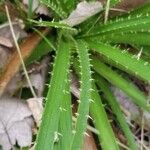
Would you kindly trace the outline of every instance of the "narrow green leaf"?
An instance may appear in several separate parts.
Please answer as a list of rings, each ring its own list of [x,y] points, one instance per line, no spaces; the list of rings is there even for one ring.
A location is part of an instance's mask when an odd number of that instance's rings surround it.
[[[38,30],[34,30],[43,38],[42,40],[35,48],[32,53],[26,61],[26,65],[28,65],[34,62],[35,61],[37,61],[42,57],[53,50],[55,50],[55,48],[51,41],[53,40],[51,35],[49,35],[45,36],[41,34]]]
[[[31,19],[33,14],[32,10],[33,6],[33,0],[28,0],[28,19]]]
[[[88,41],[90,48],[93,49],[97,52],[105,56],[110,63],[115,66],[122,70],[123,70],[129,73],[146,81],[146,82],[150,82],[150,65],[146,62],[140,59],[139,60],[132,55],[126,52],[126,53],[117,48],[113,48],[112,46],[105,44],[101,43],[93,42]]]
[[[95,56],[93,60],[92,58],[92,64],[94,68],[95,71],[97,72],[111,83],[119,88],[129,95],[131,97],[132,97],[133,102],[141,107],[145,110],[150,112],[150,107],[147,102],[148,98],[133,84],[123,78],[109,67],[108,67],[103,63],[99,61]]]
[[[70,52],[69,48],[70,50],[69,44],[64,42],[60,41],[55,61],[52,78],[49,86],[49,90],[46,99],[46,104],[43,115],[42,120],[41,126],[40,127],[38,136],[37,141],[36,150],[53,150],[53,148],[56,136],[58,136],[58,126],[60,114],[60,109],[62,98],[64,94],[64,92],[63,92],[67,83],[67,79],[69,67]],[[61,72],[61,76],[60,74]]]
[[[133,31],[131,32],[136,31],[146,31],[150,30],[150,15],[148,14],[144,16],[129,17],[127,18],[121,18],[114,21],[111,21],[104,25],[100,25],[95,27],[96,28],[93,28],[89,34],[85,35],[82,36],[92,37],[90,36],[103,35],[110,34],[123,33]]]
[[[90,111],[92,118],[93,118],[96,129],[99,131],[99,140],[101,141],[101,145],[103,149],[104,150],[119,150],[119,148],[117,144],[116,143],[115,135],[114,134],[110,125],[107,115],[105,111],[104,106],[101,101],[101,99],[98,93],[95,85],[93,83],[93,87],[94,91],[92,91],[92,97],[93,101],[90,105]]]
[[[115,114],[120,125],[125,135],[128,140],[128,144],[129,144],[131,150],[137,150],[137,147],[135,142],[134,137],[130,129],[124,116],[123,117],[123,112],[122,112],[120,107],[115,97],[111,91],[110,91],[108,82],[101,77],[97,75],[96,76],[96,80],[98,85],[101,89],[105,95],[106,99],[110,105],[114,114]]]
[[[91,81],[91,75],[90,64],[88,51],[87,46],[84,41],[80,40],[78,40],[76,44],[76,48],[78,52],[80,64],[81,70],[81,79],[80,84],[81,82],[80,93],[80,99],[79,97],[80,102],[78,107],[77,116],[77,120],[75,126],[74,134],[72,144],[70,150],[76,150],[81,149],[83,142],[84,132],[85,134],[87,124],[87,120],[89,112],[89,106],[91,98],[91,88],[92,90]]]
[[[103,149],[104,150],[117,150],[119,149],[117,144],[116,143],[116,139],[112,129],[105,110],[104,108],[104,104],[103,106],[100,95],[98,93],[97,88],[94,83],[94,81],[93,80],[92,85],[93,88],[91,98],[92,102],[90,104],[90,114],[93,120],[93,122],[96,128],[99,132],[98,137],[100,142]],[[81,75],[79,74],[80,70],[78,61],[75,58],[74,63],[74,67],[77,74],[81,79]]]
[[[122,1],[120,0],[110,0],[110,6],[112,7],[120,3]]]
[[[64,29],[76,31],[76,29],[71,27],[68,25],[62,22],[57,22],[51,21],[53,22],[48,21],[44,21],[40,20],[39,21],[33,20],[30,19],[29,21],[33,23],[35,23],[39,26],[47,27],[51,27]]]
[[[63,9],[61,5],[61,1],[57,0],[40,0],[40,4],[41,3],[52,9],[60,18],[63,18],[67,16],[67,14]]]
[[[75,8],[75,4],[77,4],[78,0],[62,0],[61,2],[62,4],[61,5],[63,9],[63,11],[64,9],[66,13],[67,11],[67,14],[71,13],[71,11]]]
[[[65,90],[64,91],[64,97],[62,101],[62,103],[60,107],[61,110],[59,124],[60,124],[59,128],[60,138],[60,146],[62,150],[67,150],[71,143],[72,139],[72,117],[71,102],[71,95],[69,91],[70,91],[69,84],[69,82],[66,86]]]
[[[101,37],[101,35],[99,39],[102,41],[106,42],[117,43],[133,44],[140,45],[150,45],[150,33],[148,32],[139,32],[135,33],[131,33],[115,34],[111,34],[104,36]]]
[[[51,38],[49,36],[47,37],[43,35],[40,31],[34,28],[32,29],[39,34],[49,46],[50,47],[55,50],[56,50],[55,47],[51,41],[49,39]]]

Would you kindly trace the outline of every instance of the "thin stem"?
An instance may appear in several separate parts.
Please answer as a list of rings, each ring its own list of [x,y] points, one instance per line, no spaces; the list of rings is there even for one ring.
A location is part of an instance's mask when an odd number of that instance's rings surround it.
[[[143,150],[144,146],[143,148],[144,140],[144,115],[142,111],[141,125],[141,145],[140,150]]]
[[[105,13],[104,23],[106,24],[108,19],[110,6],[110,0],[107,0]]]
[[[22,57],[21,51],[16,38],[12,24],[10,17],[9,12],[7,5],[5,5],[6,14],[8,19],[9,24],[13,39],[18,53],[22,66],[23,70],[25,74],[25,76],[29,85],[31,92],[34,97],[37,97],[35,92],[33,88],[28,74],[27,71],[25,64]]]
[[[129,11],[127,11],[123,9],[115,8],[111,8],[108,10],[114,11],[127,13]]]

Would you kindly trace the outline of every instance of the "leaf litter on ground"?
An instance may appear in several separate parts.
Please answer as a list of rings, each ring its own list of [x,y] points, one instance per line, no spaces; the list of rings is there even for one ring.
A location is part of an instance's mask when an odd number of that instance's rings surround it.
[[[34,123],[32,116],[31,110],[28,107],[27,103],[22,100],[15,98],[5,97],[1,97],[0,104],[0,145],[2,145],[3,149],[4,150],[10,150],[16,143],[21,147],[23,147],[30,146],[32,141],[32,130]]]
[[[9,23],[5,23],[0,26],[0,37],[4,37],[0,39],[0,57],[1,59],[0,64],[1,72],[0,76],[1,80],[0,83],[0,87],[2,88],[1,92],[0,101],[0,112],[1,110],[0,119],[0,144],[3,150],[9,150],[13,148],[16,144],[20,147],[24,147],[31,146],[33,133],[32,130],[34,126],[35,128],[34,121],[38,127],[40,122],[42,111],[42,98],[35,98],[27,99],[26,103],[23,99],[17,97],[11,97],[19,91],[24,87],[30,88],[29,87],[26,80],[24,80],[24,76],[20,69],[21,64],[17,54],[16,49],[12,49],[12,45],[14,48],[14,43],[11,32],[9,28]],[[18,22],[12,22],[15,35],[18,40],[25,38],[25,43],[21,44],[21,48],[23,57],[24,60],[30,54],[41,38],[39,35],[35,34],[32,36],[27,35],[23,28],[21,28]],[[38,96],[42,96],[43,89],[44,89],[46,69],[49,58],[45,58],[38,66],[34,65],[30,68],[32,71],[29,70],[32,84],[36,90]],[[5,85],[3,84],[5,81]],[[11,63],[14,62],[14,66],[13,63]],[[16,69],[13,68],[16,67]]]

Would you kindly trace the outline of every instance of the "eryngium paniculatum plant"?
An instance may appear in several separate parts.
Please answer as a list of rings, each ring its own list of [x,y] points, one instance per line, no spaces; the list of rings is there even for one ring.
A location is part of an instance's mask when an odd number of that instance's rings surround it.
[[[141,108],[142,110],[150,112],[150,107],[148,104],[148,97],[136,86],[127,77],[132,76],[150,84],[150,67],[149,63],[150,53],[150,3],[124,14],[117,16],[108,18],[107,13],[109,9],[109,5],[104,6],[99,2],[82,2],[83,6],[90,4],[95,9],[93,13],[91,8],[89,14],[87,10],[84,16],[85,11],[76,16],[70,15],[73,10],[83,9],[76,7],[79,2],[78,0],[63,0],[59,1],[51,0],[40,0],[41,3],[46,5],[53,13],[53,21],[30,21],[41,26],[49,27],[56,30],[54,35],[53,33],[53,42],[55,46],[54,50],[56,55],[54,61],[53,68],[46,98],[46,102],[36,143],[36,150],[78,150],[82,149],[84,136],[86,135],[87,119],[91,117],[95,127],[98,132],[99,142],[103,150],[118,150],[119,148],[108,118],[103,104],[101,95],[98,93],[97,88],[101,90],[107,102],[116,116],[118,123],[127,139],[129,148],[133,150],[137,150],[136,142],[128,125],[117,101],[110,89],[111,84],[119,88],[132,98],[133,102]],[[78,76],[80,83],[80,94],[78,102],[78,108],[73,120],[70,86],[70,71],[72,68]],[[115,5],[120,1],[116,0],[110,0],[110,7]],[[136,51],[129,52],[125,47],[136,48]],[[68,19],[73,18],[73,23]],[[95,7],[94,3],[100,6]],[[77,22],[75,17],[79,17]],[[38,54],[43,55],[42,51]]]

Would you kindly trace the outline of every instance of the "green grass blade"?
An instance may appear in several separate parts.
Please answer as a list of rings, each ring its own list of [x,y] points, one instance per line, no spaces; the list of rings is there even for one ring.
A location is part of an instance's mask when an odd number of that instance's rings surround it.
[[[109,67],[105,65],[105,64],[101,62],[100,62],[95,56],[93,60],[92,58],[92,64],[94,68],[95,71],[97,72],[106,79],[112,84],[116,86],[122,90],[126,93],[132,98],[133,102],[141,107],[145,110],[150,112],[150,107],[147,102],[148,98],[133,84],[129,82],[123,78]]]
[[[56,50],[52,42],[50,41],[54,41],[53,40],[51,35],[44,36],[44,34],[43,36],[41,32],[35,29],[35,30],[43,39],[35,48],[32,53],[26,61],[26,65],[29,65],[35,61],[38,61],[40,58],[53,50]]]
[[[61,6],[63,9],[67,14],[71,13],[71,12],[75,7],[75,3],[76,5],[78,0],[62,0],[60,1],[61,5]]]
[[[53,150],[61,150],[60,145],[60,143],[56,143],[58,144],[54,144],[54,146]]]
[[[44,111],[40,128],[37,140],[36,150],[53,150],[55,136],[58,131],[58,126],[60,114],[60,109],[62,98],[64,94],[63,90],[64,90],[67,83],[68,72],[69,68],[70,51],[70,47],[69,44],[61,41],[59,45],[56,57],[52,74],[53,74],[51,80],[49,87],[49,90],[46,99],[46,105]],[[60,74],[61,72],[61,76]]]
[[[150,45],[150,33],[146,32],[139,32],[135,33],[131,33],[117,34],[111,34],[104,36],[101,37],[100,35],[99,41],[100,40],[105,42],[118,43],[132,44],[137,45]]]
[[[33,0],[28,0],[28,19],[31,19],[33,14],[32,10],[33,6]]]
[[[110,6],[112,7],[120,3],[122,1],[120,0],[110,0]]]
[[[80,64],[81,72],[81,79],[80,84],[81,82],[80,93],[80,99],[79,97],[80,102],[78,107],[77,116],[77,120],[75,126],[73,139],[72,144],[70,150],[76,150],[81,149],[83,142],[84,133],[85,133],[87,125],[87,120],[89,112],[89,108],[91,97],[91,91],[92,87],[91,82],[91,75],[90,64],[88,50],[87,46],[84,41],[80,40],[76,42],[76,48],[78,52]]]
[[[59,124],[60,124],[59,128],[60,138],[60,146],[62,150],[67,150],[71,143],[72,139],[72,117],[71,102],[71,95],[69,91],[70,91],[69,84],[69,82],[66,86],[66,87],[64,91],[64,97],[62,101],[61,107],[60,108],[61,110]]]
[[[98,85],[105,95],[105,97],[111,107],[113,112],[116,116],[119,123],[128,141],[129,146],[131,150],[137,150],[137,147],[135,142],[134,137],[130,129],[124,116],[123,117],[123,112],[122,112],[120,107],[115,97],[109,88],[109,86],[108,82],[101,77],[97,75],[96,78],[96,80]]]
[[[94,42],[90,42],[88,41],[90,48],[95,50],[97,52],[105,56],[107,60],[108,61],[113,65],[114,65],[120,69],[125,71],[137,77],[146,81],[146,82],[150,82],[150,65],[145,62],[146,61],[140,60],[142,59],[137,60],[137,58],[133,57],[134,56],[128,53],[123,53],[120,49],[116,48],[113,48],[112,46],[105,44],[98,42],[100,43]]]
[[[52,21],[53,22],[48,21],[44,21],[38,20],[40,21],[32,20],[30,19],[29,21],[33,23],[37,24],[37,26],[47,27],[51,27],[63,29],[75,31],[77,30],[64,23],[60,22],[56,22]]]
[[[95,85],[93,83],[94,91],[92,91],[92,97],[93,101],[90,105],[90,111],[92,118],[93,118],[96,129],[99,131],[99,139],[101,143],[101,145],[103,149],[104,150],[119,150],[119,148],[117,144],[116,143],[115,135],[114,134],[111,127],[106,113],[103,105],[101,101],[101,99],[98,93]]]
[[[61,2],[58,0],[40,0],[40,4],[41,3],[52,9],[60,18],[63,18],[67,16],[67,14],[63,9],[61,5]]]
[[[54,50],[56,50],[56,49],[52,42],[48,39],[49,37],[44,36],[40,31],[34,28],[33,30],[39,34],[49,46],[50,47]]]
[[[101,100],[100,95],[99,95],[96,87],[93,80],[92,86],[93,88],[92,92],[92,96],[91,99],[93,100],[90,104],[90,114],[93,120],[93,122],[96,128],[99,132],[98,137],[100,142],[103,149],[104,150],[117,150],[119,149],[116,143],[116,139],[112,129],[109,121],[105,110]],[[79,74],[80,70],[78,61],[75,58],[74,63],[74,68],[78,76],[81,78],[81,75]]]
[[[69,12],[74,9],[75,5],[78,1],[79,0],[66,0],[65,3],[65,5],[67,5],[68,12]]]
[[[133,17],[129,18],[131,17],[125,18],[121,18],[114,21],[111,21],[104,25],[100,25],[94,28],[93,29],[89,34],[85,35],[82,36],[92,37],[91,36],[101,35],[112,34],[121,33],[137,31],[146,31],[150,30],[150,15],[148,14],[144,16],[138,16],[131,18]]]

